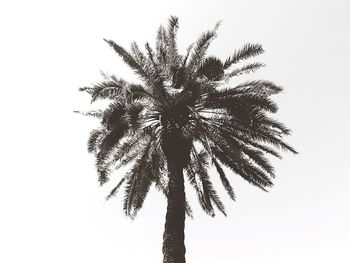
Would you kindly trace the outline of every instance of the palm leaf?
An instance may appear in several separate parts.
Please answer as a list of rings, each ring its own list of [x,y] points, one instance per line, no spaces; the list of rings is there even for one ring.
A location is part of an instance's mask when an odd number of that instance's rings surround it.
[[[253,44],[247,43],[249,44],[246,44],[241,48],[236,51],[228,58],[226,60],[224,64],[224,69],[228,69],[230,66],[239,62],[258,55],[263,53],[264,51],[261,45],[259,44]]]
[[[124,176],[115,187],[111,190],[109,195],[105,198],[108,200],[116,195],[116,194],[118,190],[125,181],[126,180],[126,176]]]
[[[220,177],[222,183],[224,187],[231,199],[235,201],[236,199],[233,189],[230,183],[225,174],[223,169],[218,161],[214,158],[212,158],[212,160],[217,171]]]
[[[236,69],[232,71],[228,74],[227,73],[227,78],[231,78],[232,77],[241,75],[246,74],[252,73],[261,68],[265,66],[265,64],[259,62],[255,62],[244,66],[240,68]]]
[[[210,44],[217,35],[217,31],[219,27],[221,22],[217,22],[213,29],[206,32],[202,34],[198,40],[196,41],[192,50],[192,53],[189,58],[188,65],[189,70],[192,71],[200,65],[200,64],[203,60],[207,50]]]
[[[102,110],[93,110],[85,112],[78,111],[74,111],[74,113],[83,114],[81,115],[88,116],[96,118],[102,118]]]
[[[124,201],[123,209],[124,209],[126,215],[134,218],[142,206],[146,196],[149,190],[152,183],[152,179],[151,174],[149,174],[150,165],[152,165],[149,160],[149,156],[152,142],[150,142],[143,150],[128,174],[126,179],[126,183]]]
[[[132,55],[122,47],[113,41],[104,39],[104,41],[108,43],[114,50],[124,61],[130,68],[134,70],[134,72],[144,79],[147,79],[147,76],[142,67],[143,66],[140,66]]]

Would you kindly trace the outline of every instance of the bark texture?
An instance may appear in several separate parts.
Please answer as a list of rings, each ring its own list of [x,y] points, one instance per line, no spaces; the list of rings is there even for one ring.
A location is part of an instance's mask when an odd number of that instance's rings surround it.
[[[165,227],[163,237],[163,263],[185,263],[185,253],[186,251],[184,242],[185,214],[185,200],[184,181],[183,168],[186,162],[186,158],[189,156],[190,142],[183,138],[177,133],[167,135],[163,142],[162,147],[166,157],[167,161],[169,177],[169,185],[167,209]]]
[[[185,251],[184,238],[185,216],[185,202],[184,181],[182,167],[175,164],[170,164],[169,162],[168,166],[170,179],[169,185],[169,189],[167,210],[166,217],[165,228],[163,236],[163,256],[164,254],[163,263],[185,263]]]

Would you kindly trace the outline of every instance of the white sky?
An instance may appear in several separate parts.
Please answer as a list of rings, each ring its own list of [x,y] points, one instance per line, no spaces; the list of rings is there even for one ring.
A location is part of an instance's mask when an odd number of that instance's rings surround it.
[[[267,78],[285,87],[284,94],[276,98],[281,108],[278,117],[295,131],[287,140],[301,152],[298,156],[285,155],[283,161],[273,160],[277,173],[276,185],[269,194],[259,191],[234,175],[232,180],[238,199],[236,203],[230,202],[222,188],[216,186],[225,202],[229,217],[210,218],[201,211],[194,196],[190,191],[190,201],[195,211],[195,219],[186,221],[187,262],[293,263],[298,262],[349,262],[350,227],[349,154],[349,113],[350,1],[219,1],[36,1],[1,1],[0,6],[0,79],[2,99],[0,107],[2,123],[1,134],[0,231],[0,262],[12,263],[27,262],[87,262],[161,262],[162,235],[165,215],[165,199],[153,190],[135,221],[125,218],[121,209],[121,195],[107,202],[103,199],[113,184],[98,188],[93,156],[86,152],[86,141],[90,130],[97,125],[97,121],[71,113],[89,108],[89,98],[76,90],[81,86],[100,80],[99,69],[133,80],[133,76],[102,39],[110,38],[128,47],[132,39],[142,44],[148,41],[153,44],[158,26],[166,23],[171,14],[180,17],[179,45],[183,49],[198,37],[201,32],[212,27],[218,19],[223,21],[219,34],[209,52],[224,58],[245,42],[260,42],[267,52],[258,59],[269,66],[250,78]]]

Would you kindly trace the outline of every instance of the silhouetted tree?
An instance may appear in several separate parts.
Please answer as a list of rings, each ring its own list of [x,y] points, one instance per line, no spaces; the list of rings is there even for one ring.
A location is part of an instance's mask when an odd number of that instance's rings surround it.
[[[191,216],[191,210],[187,202],[184,187],[184,173],[197,193],[199,202],[204,211],[214,217],[214,206],[221,212],[226,215],[224,206],[214,188],[207,170],[212,164],[216,169],[223,185],[231,199],[235,200],[235,194],[224,171],[224,165],[253,185],[265,190],[273,185],[274,169],[266,157],[266,153],[280,158],[279,149],[297,153],[294,149],[281,140],[283,136],[290,134],[290,130],[286,126],[270,117],[270,113],[275,113],[278,107],[269,97],[280,92],[282,88],[269,81],[261,80],[247,81],[238,85],[233,85],[231,79],[237,76],[252,72],[264,66],[260,63],[250,63],[240,67],[235,65],[264,52],[261,44],[247,44],[223,61],[216,57],[206,55],[209,45],[216,36],[219,23],[212,29],[202,34],[199,39],[188,48],[184,56],[179,54],[176,41],[178,26],[178,18],[171,16],[167,27],[160,26],[154,49],[147,42],[143,52],[135,42],[131,46],[130,52],[111,40],[105,40],[141,80],[143,84],[134,84],[111,75],[106,75],[103,81],[91,86],[79,89],[90,94],[93,101],[107,98],[110,102],[108,109],[84,113],[101,119],[101,126],[91,132],[88,142],[88,151],[96,155],[96,165],[100,184],[106,183],[112,171],[126,165],[131,165],[130,169],[113,189],[108,197],[113,197],[121,186],[125,184],[124,209],[127,216],[134,217],[140,209],[152,184],[167,197],[167,209],[163,243],[164,263],[185,263],[184,227],[186,213]]]

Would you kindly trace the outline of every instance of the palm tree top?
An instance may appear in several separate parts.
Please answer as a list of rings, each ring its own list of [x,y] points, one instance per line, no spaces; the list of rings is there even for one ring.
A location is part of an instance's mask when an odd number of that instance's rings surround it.
[[[79,89],[90,94],[92,102],[103,99],[110,101],[107,109],[83,113],[101,119],[100,127],[92,131],[88,141],[88,150],[95,155],[97,171],[100,184],[104,184],[115,171],[123,166],[130,165],[129,170],[112,190],[108,197],[113,197],[121,186],[125,185],[124,202],[124,210],[127,215],[133,218],[140,209],[152,184],[166,196],[169,192],[169,160],[176,160],[187,176],[189,183],[196,191],[200,205],[211,216],[215,215],[214,207],[226,215],[224,206],[215,190],[208,172],[209,166],[214,166],[223,185],[231,199],[235,200],[235,194],[223,166],[231,170],[230,175],[237,174],[253,185],[265,191],[273,185],[274,170],[266,156],[270,155],[281,158],[280,150],[296,153],[295,149],[284,142],[283,138],[291,132],[285,125],[270,116],[278,110],[277,104],[270,97],[282,91],[281,87],[267,80],[253,80],[234,85],[231,80],[241,75],[251,73],[265,65],[259,62],[240,64],[264,52],[262,45],[249,43],[234,52],[225,60],[206,55],[209,45],[216,37],[220,23],[215,24],[214,28],[203,33],[198,40],[189,46],[185,54],[179,54],[177,45],[178,17],[171,16],[167,26],[159,28],[154,48],[148,42],[142,50],[134,41],[129,51],[112,40],[104,39],[108,44],[138,76],[143,84],[136,84],[112,75],[104,75],[104,81]],[[191,216],[191,208],[186,200],[186,212]]]

